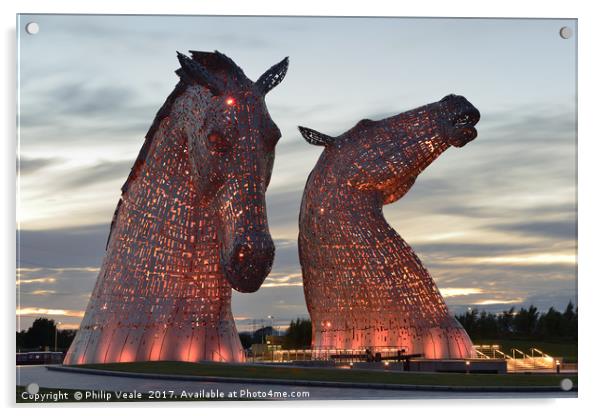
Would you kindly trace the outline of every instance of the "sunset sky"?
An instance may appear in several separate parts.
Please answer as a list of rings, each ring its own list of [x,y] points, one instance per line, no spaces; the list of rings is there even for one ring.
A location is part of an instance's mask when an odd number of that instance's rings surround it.
[[[421,19],[379,18],[286,18],[21,15],[19,29],[20,170],[17,206],[20,234],[17,273],[18,316],[24,329],[38,316],[47,316],[64,323],[63,327],[78,327],[101,263],[111,218],[123,184],[154,116],[177,81],[176,50],[218,50],[233,58],[251,79],[256,79],[269,67],[289,55],[290,67],[284,82],[267,95],[268,109],[283,135],[277,147],[272,181],[267,194],[269,225],[277,247],[275,265],[262,288],[254,294],[233,294],[233,311],[240,330],[249,329],[253,319],[265,319],[271,314],[279,326],[298,316],[307,316],[297,253],[297,218],[304,184],[322,149],[307,144],[295,128],[300,124],[336,136],[363,118],[380,119],[437,100],[450,93],[465,95],[481,112],[478,138],[463,148],[448,150],[420,176],[406,197],[385,208],[385,217],[425,262],[452,311],[460,313],[470,307],[495,311],[532,304],[540,308],[564,308],[569,300],[576,301],[576,37],[565,40],[557,34],[563,25],[576,30],[575,20]],[[23,26],[32,20],[40,24],[39,34],[27,35]]]

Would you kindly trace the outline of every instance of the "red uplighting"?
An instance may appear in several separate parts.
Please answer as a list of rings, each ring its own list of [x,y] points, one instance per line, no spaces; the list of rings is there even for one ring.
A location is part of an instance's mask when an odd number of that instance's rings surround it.
[[[230,97],[229,96],[226,100],[226,104],[230,106],[234,105],[235,103],[235,102],[234,98]]]

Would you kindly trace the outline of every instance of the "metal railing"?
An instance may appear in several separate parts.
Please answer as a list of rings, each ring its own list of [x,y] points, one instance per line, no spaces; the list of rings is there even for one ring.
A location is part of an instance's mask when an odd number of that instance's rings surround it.
[[[537,348],[533,347],[529,349],[530,354],[523,351],[517,348],[511,348],[510,354],[504,353],[498,345],[475,345],[474,350],[478,358],[489,359],[505,359],[507,362],[507,371],[512,372],[516,372],[534,370],[554,370],[560,361],[549,355]]]

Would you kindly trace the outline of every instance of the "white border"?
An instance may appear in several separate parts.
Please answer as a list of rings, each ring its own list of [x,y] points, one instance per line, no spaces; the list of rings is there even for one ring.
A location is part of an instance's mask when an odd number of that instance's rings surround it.
[[[439,412],[449,414],[483,413],[489,415],[506,415],[527,410],[549,414],[580,413],[591,409],[595,404],[602,375],[600,353],[600,282],[602,278],[598,261],[599,253],[597,238],[600,234],[600,175],[599,170],[602,138],[599,132],[600,106],[598,102],[601,68],[599,51],[601,26],[600,15],[596,13],[595,2],[555,1],[532,2],[508,0],[502,2],[426,0],[390,3],[374,0],[361,2],[312,0],[290,2],[285,0],[259,1],[232,0],[222,1],[148,0],[105,0],[101,2],[24,0],[17,2],[1,1],[4,52],[1,66],[4,96],[0,103],[4,133],[3,138],[2,189],[5,201],[2,205],[2,218],[5,231],[1,253],[4,270],[4,341],[0,345],[6,368],[1,379],[4,405],[11,406],[14,396],[14,320],[15,208],[15,99],[16,69],[15,13],[193,14],[382,16],[530,17],[579,18],[579,277],[580,371],[579,400],[472,400],[354,402],[214,403],[191,404],[183,406],[198,408],[204,413],[222,412],[228,408],[241,415],[257,411],[266,412],[292,412],[306,414],[318,407],[328,407],[328,412],[342,412],[354,414],[365,414],[372,411]],[[37,412],[82,413],[81,406],[65,408],[45,406],[38,409],[11,409],[20,413]],[[145,411],[166,412],[164,407],[148,402]],[[98,406],[85,412],[105,413],[107,408]],[[389,406],[404,408],[395,410]]]

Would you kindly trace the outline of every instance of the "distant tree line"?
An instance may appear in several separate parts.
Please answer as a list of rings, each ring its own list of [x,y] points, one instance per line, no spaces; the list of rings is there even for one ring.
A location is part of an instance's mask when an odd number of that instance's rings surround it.
[[[44,318],[37,318],[29,329],[20,331],[16,333],[16,346],[17,352],[31,350],[53,350],[55,345],[55,334],[56,336],[56,344],[59,351],[66,351],[75,337],[76,331],[67,329],[60,330],[56,331],[56,325],[55,321]]]
[[[267,336],[270,336],[275,334],[274,328],[271,326],[266,326],[258,329],[258,330],[251,332],[239,332],[241,343],[244,349],[250,348],[251,344],[261,344],[266,343]]]
[[[282,346],[285,349],[301,349],[310,348],[311,344],[312,332],[311,321],[308,319],[297,318],[296,320],[292,320],[289,326],[282,336],[283,337]],[[259,344],[266,343],[267,336],[275,335],[274,327],[269,326],[260,328],[253,332],[240,332],[239,334],[242,346],[246,349],[250,347],[253,344]]]
[[[577,329],[578,311],[570,301],[563,313],[551,307],[547,312],[540,312],[533,305],[517,310],[513,308],[498,314],[472,309],[456,317],[466,330],[472,339],[502,339],[577,340]],[[56,321],[43,318],[37,318],[30,328],[16,333],[16,346],[18,351],[54,349],[56,333],[57,337],[57,346],[59,350],[66,351],[75,337],[76,331],[65,329],[56,331]],[[300,349],[311,348],[312,328],[310,319],[298,318],[291,321],[283,336],[283,349]],[[273,326],[266,326],[252,332],[240,332],[240,338],[243,348],[247,349],[253,344],[261,344],[266,342],[267,337],[276,334]]]
[[[480,312],[476,309],[468,310],[463,315],[455,316],[466,330],[470,337],[474,339],[505,339],[572,340],[577,340],[577,310],[570,301],[563,313],[551,307],[547,312],[539,312],[536,307],[532,305],[527,308],[522,308],[517,311],[514,307],[499,314],[495,314],[484,311]]]

